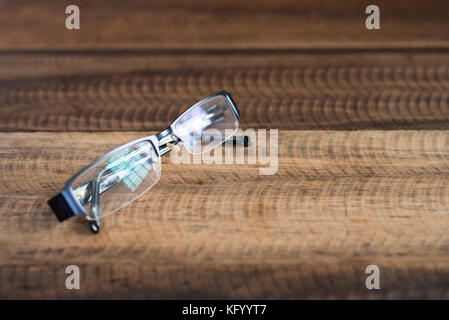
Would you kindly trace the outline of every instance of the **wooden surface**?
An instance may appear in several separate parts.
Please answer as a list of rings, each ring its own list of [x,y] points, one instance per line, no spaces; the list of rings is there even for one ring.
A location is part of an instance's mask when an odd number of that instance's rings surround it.
[[[364,29],[364,1],[349,1],[340,7],[333,1],[200,2],[195,4],[129,1],[127,6],[118,1],[81,2],[81,31],[64,30],[64,3],[48,1],[0,1],[0,256],[0,298],[361,298],[366,299],[449,298],[449,29],[447,1],[409,2],[406,8],[397,1],[380,1],[382,30],[369,32]],[[105,219],[100,234],[92,235],[82,217],[59,223],[45,202],[63,187],[65,180],[92,161],[116,146],[167,127],[180,113],[197,100],[222,89],[232,93],[242,114],[241,127],[279,129],[279,167],[276,175],[259,176],[260,164],[216,165],[174,165],[164,156],[160,183],[134,203]],[[65,288],[65,266],[76,263],[81,269],[81,290],[70,291]],[[372,263],[381,269],[381,290],[365,290],[365,268]]]
[[[292,129],[447,129],[449,117],[449,54],[430,52],[341,52],[327,51],[312,53],[270,52],[253,53],[236,51],[231,53],[132,53],[119,54],[111,53],[21,53],[0,53],[0,63],[4,71],[0,76],[0,105],[4,114],[0,121],[0,129],[6,131],[56,131],[163,130],[190,105],[210,94],[225,89],[233,94],[242,114],[241,127]]]
[[[405,5],[403,0],[345,0],[341,1],[327,0],[302,1],[294,0],[253,0],[249,1],[233,0],[166,1],[128,0],[125,6],[122,0],[79,0],[71,2],[52,0],[3,0],[0,6],[0,48],[8,50],[91,49],[239,49],[345,48],[449,48],[449,4],[446,0],[408,1]],[[81,12],[81,29],[75,32],[64,29],[65,9],[68,4],[77,4]],[[368,32],[365,27],[365,8],[374,3],[381,8],[381,30]]]

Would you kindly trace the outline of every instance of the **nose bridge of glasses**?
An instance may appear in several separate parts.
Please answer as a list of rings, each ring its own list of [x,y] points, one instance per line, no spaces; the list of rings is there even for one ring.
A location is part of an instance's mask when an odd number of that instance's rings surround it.
[[[176,136],[173,132],[172,128],[170,127],[165,130],[155,135],[158,140],[158,143],[160,156],[161,156],[167,153],[173,149],[168,145],[177,145],[180,141],[179,137]]]

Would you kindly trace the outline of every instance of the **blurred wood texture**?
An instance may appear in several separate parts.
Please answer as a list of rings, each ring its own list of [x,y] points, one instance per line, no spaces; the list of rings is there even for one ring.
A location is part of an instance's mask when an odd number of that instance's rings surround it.
[[[201,1],[197,2],[137,1],[76,1],[81,9],[81,31],[65,30],[65,1],[0,1],[0,241],[0,298],[261,298],[361,298],[366,299],[449,298],[449,3],[445,1],[376,1],[381,9],[381,31],[366,31],[364,8],[371,3],[363,1]],[[174,165],[164,156],[161,180],[150,192],[105,220],[100,234],[92,235],[82,217],[59,223],[45,202],[62,189],[66,179],[109,150],[127,142],[167,127],[179,114],[196,101],[222,89],[231,92],[242,114],[241,128],[279,129],[279,163],[276,175],[261,176],[258,169],[264,164],[212,165]],[[66,265],[77,264],[81,270],[81,290],[72,291],[65,289]],[[365,289],[365,268],[372,263],[381,269],[381,291]]]
[[[18,54],[0,53],[0,65],[3,71],[0,75],[0,104],[3,116],[0,120],[0,131],[20,131],[49,130],[53,131],[156,130],[163,130],[190,105],[214,92],[226,90],[233,94],[242,114],[241,126],[289,129],[447,129],[449,117],[449,53],[415,53],[406,51],[401,53],[381,52],[267,53],[167,53],[86,54],[82,53],[33,54],[27,53]]]
[[[309,48],[410,48],[422,47],[449,48],[449,3],[445,0],[410,1],[396,0],[376,0],[375,4],[381,9],[381,30],[369,31],[365,28],[365,8],[375,2],[366,0],[317,0],[311,1],[299,0],[262,0],[258,1],[224,0],[176,1],[116,0],[78,0],[73,2],[49,0],[7,0],[0,3],[0,49],[76,49],[121,49],[125,48],[140,49],[230,49],[267,48],[276,49]],[[77,4],[81,12],[81,27],[79,31],[70,31],[65,28],[65,8],[70,4]]]

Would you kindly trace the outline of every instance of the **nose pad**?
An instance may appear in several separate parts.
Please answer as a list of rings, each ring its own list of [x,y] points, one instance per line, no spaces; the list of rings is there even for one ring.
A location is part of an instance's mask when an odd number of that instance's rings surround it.
[[[180,141],[180,142],[174,145],[171,143],[167,143],[167,146],[171,148],[172,149],[177,150],[175,151],[180,151],[180,150],[182,146],[182,141]]]
[[[95,232],[95,234],[99,232],[100,228],[100,226],[98,222],[96,221],[90,221],[89,224],[90,229],[94,234]]]

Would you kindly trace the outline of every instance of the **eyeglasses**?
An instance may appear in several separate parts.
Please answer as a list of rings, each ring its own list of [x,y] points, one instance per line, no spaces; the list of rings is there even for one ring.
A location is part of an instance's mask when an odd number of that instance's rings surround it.
[[[233,136],[238,129],[239,113],[230,95],[225,92],[219,92],[200,101],[187,110],[172,123],[169,128],[155,135],[144,137],[121,146],[107,153],[80,171],[67,181],[65,186],[61,193],[52,198],[48,203],[59,220],[63,221],[75,215],[81,215],[86,217],[93,232],[97,233],[100,228],[100,219],[113,213],[137,199],[150,189],[159,181],[161,174],[161,156],[170,151],[173,147],[182,145],[189,153],[198,154],[208,152],[232,137],[235,144],[247,146],[250,142],[247,136]]]

